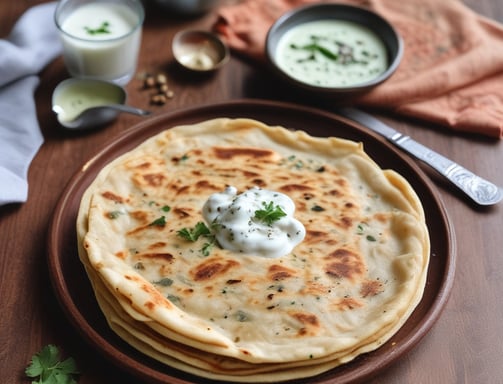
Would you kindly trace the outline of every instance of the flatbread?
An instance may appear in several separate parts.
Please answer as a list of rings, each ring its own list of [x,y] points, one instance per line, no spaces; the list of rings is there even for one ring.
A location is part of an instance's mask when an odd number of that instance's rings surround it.
[[[113,330],[137,349],[171,366],[204,377],[238,381],[278,381],[310,376],[323,372],[379,347],[403,325],[421,299],[426,279],[430,245],[421,203],[409,183],[394,171],[381,169],[363,150],[361,143],[335,138],[314,138],[303,132],[268,126],[255,120],[222,118],[167,129],[107,165],[84,194],[78,217],[79,254],[91,280],[99,303]],[[289,196],[295,204],[295,217],[305,226],[306,236],[290,253],[278,258],[224,249],[214,244],[208,252],[204,236],[191,243],[177,234],[182,228],[193,228],[202,220],[203,205],[212,194],[221,192],[230,184],[240,192],[257,187],[280,192]]]

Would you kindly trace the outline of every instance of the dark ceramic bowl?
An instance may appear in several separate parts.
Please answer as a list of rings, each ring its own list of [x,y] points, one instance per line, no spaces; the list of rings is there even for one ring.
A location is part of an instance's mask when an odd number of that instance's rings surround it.
[[[388,79],[396,70],[401,60],[403,53],[403,41],[393,26],[382,17],[371,11],[363,8],[341,4],[331,3],[324,3],[300,7],[284,14],[273,24],[268,32],[266,42],[266,56],[271,67],[287,84],[304,93],[308,92],[321,97],[335,97],[354,96],[368,91]],[[385,46],[387,58],[387,66],[381,73],[370,79],[357,83],[346,85],[323,86],[311,84],[294,78],[278,65],[278,46],[283,36],[293,28],[305,23],[321,20],[337,20],[349,22],[365,27],[375,34]]]

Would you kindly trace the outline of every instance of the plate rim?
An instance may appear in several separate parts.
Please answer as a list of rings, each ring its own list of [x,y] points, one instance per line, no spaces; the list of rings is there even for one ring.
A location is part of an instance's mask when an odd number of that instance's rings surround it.
[[[195,115],[202,112],[206,113],[223,109],[234,109],[256,107],[283,110],[293,110],[302,114],[315,114],[338,123],[341,123],[378,142],[401,158],[412,171],[420,176],[421,181],[430,193],[443,222],[448,239],[445,258],[445,270],[440,281],[440,288],[421,321],[412,328],[404,342],[394,347],[393,353],[379,358],[371,364],[362,363],[363,367],[356,367],[358,373],[350,369],[346,373],[344,368],[355,364],[350,362],[320,375],[304,379],[312,383],[327,384],[336,378],[329,374],[335,370],[343,372],[336,377],[338,383],[353,383],[367,378],[385,369],[413,348],[429,331],[440,316],[450,296],[453,284],[456,267],[456,245],[454,229],[444,204],[431,180],[413,160],[402,153],[377,134],[369,131],[356,122],[330,112],[313,107],[287,102],[256,99],[237,99],[218,103],[211,103],[178,109],[160,114],[134,125],[108,141],[88,160],[81,165],[69,180],[59,198],[48,228],[47,259],[51,284],[60,306],[72,325],[77,330],[84,340],[120,369],[148,382],[161,383],[169,379],[174,384],[189,384],[194,381],[187,381],[182,377],[200,378],[197,376],[170,368],[180,374],[176,376],[146,366],[124,351],[114,347],[104,335],[94,328],[81,316],[75,316],[76,312],[80,313],[68,290],[59,255],[57,251],[58,247],[60,224],[64,218],[66,209],[73,197],[72,193],[80,186],[78,182],[83,180],[94,163],[109,152],[119,147],[131,139],[161,122],[172,120],[188,115]],[[140,140],[132,146],[135,147],[144,140]],[[290,384],[298,380],[289,380]],[[391,341],[389,340],[376,351]],[[404,325],[408,325],[409,319]]]

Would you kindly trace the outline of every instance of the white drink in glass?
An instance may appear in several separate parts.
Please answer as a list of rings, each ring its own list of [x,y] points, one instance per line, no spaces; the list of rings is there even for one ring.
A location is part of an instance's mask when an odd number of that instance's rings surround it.
[[[119,1],[107,0],[98,1],[80,0],[61,0],[56,11],[55,20],[60,31],[63,44],[63,53],[66,66],[70,74],[75,77],[112,81],[124,85],[131,79],[136,69],[138,55],[141,43],[141,27],[144,17],[144,9],[138,0]]]

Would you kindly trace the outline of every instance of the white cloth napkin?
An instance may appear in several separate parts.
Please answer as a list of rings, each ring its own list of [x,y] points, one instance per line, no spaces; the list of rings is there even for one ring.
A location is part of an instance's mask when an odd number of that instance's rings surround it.
[[[26,202],[28,194],[28,184],[27,177],[29,165],[44,141],[38,123],[34,98],[34,92],[39,83],[38,73],[50,62],[61,53],[61,44],[54,21],[55,1],[35,6],[26,11],[20,18],[7,38],[0,40],[0,205],[18,202]]]

